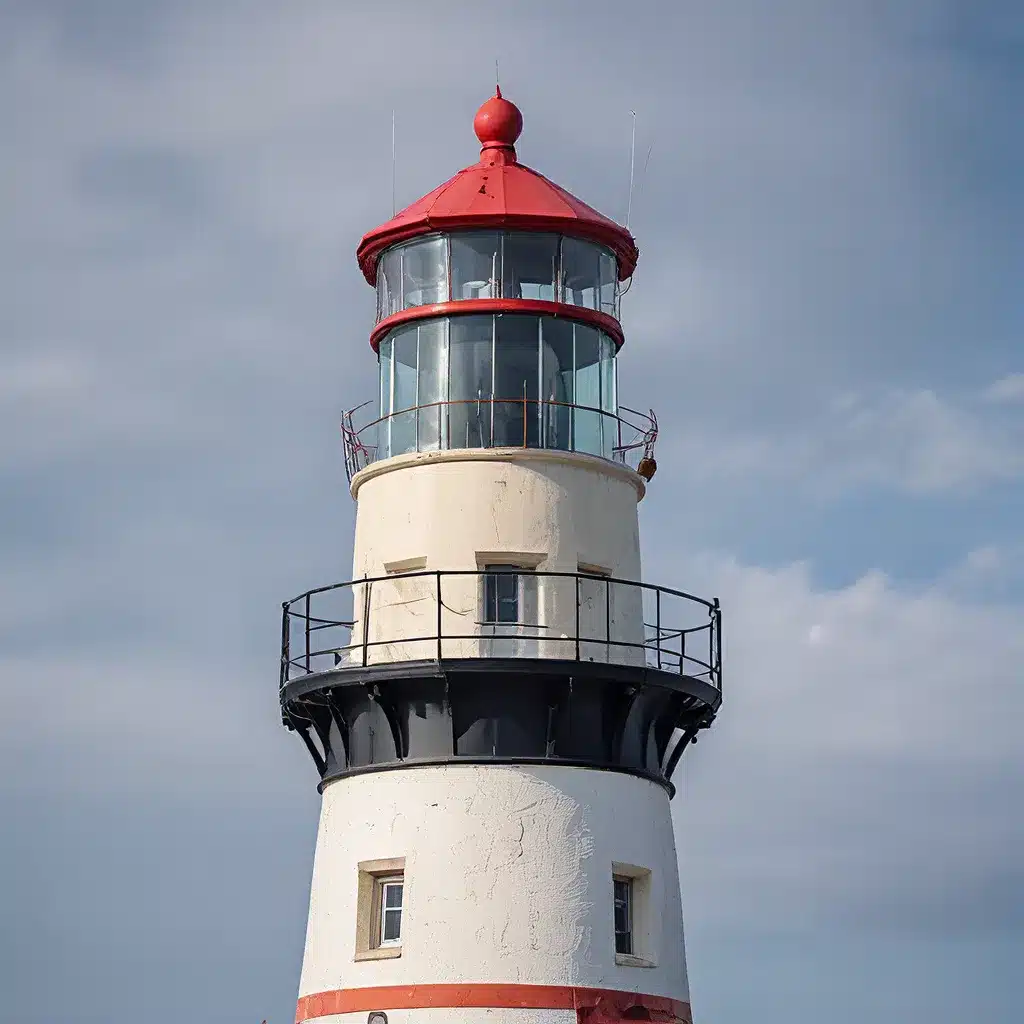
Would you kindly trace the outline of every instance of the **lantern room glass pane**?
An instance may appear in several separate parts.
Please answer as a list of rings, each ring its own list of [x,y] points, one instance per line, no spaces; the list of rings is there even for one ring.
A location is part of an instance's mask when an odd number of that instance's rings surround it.
[[[591,243],[567,237],[562,239],[562,302],[592,309],[600,309],[600,262],[601,250]]]
[[[513,315],[500,315],[495,318],[495,348],[493,441],[496,446],[538,447],[540,433],[539,410],[537,403],[539,375],[539,318],[533,316]]]
[[[403,308],[401,275],[402,259],[400,248],[394,248],[384,253],[378,267],[378,307],[379,317],[383,318],[398,312]]]
[[[452,271],[452,300],[498,298],[501,269],[502,237],[501,232],[472,232],[453,234],[450,239]]]
[[[574,432],[575,450],[592,454],[602,454],[601,373],[601,335],[596,329],[577,324],[574,326],[575,342],[575,389]]]
[[[447,257],[447,244],[445,238],[439,236],[403,246],[401,250],[402,260],[403,308],[418,306],[448,301]]]
[[[390,422],[390,455],[395,456],[416,450],[416,414],[414,410],[417,403],[417,354],[418,328],[413,325],[397,332],[393,338],[393,361],[392,416]]]
[[[447,447],[445,426],[447,421],[444,404],[447,398],[448,371],[447,364],[447,321],[438,319],[425,321],[418,327],[418,385],[417,402],[418,436],[417,451],[432,451]]]
[[[549,449],[572,450],[571,428],[572,420],[570,407],[574,399],[574,354],[573,323],[555,318],[543,318],[541,322],[541,369],[540,396],[542,401],[541,446]]]
[[[493,368],[492,363],[494,318],[490,316],[459,316],[451,319],[449,327],[449,399],[450,447],[455,448],[491,447],[491,433]]]
[[[514,232],[505,235],[502,295],[507,298],[554,301],[556,293],[555,283],[558,260],[559,236]]]
[[[609,251],[599,248],[600,295],[599,310],[618,318],[618,267],[616,258]]]

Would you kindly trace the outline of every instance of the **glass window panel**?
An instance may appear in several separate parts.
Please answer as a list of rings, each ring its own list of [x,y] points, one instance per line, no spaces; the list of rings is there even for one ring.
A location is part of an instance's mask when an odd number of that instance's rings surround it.
[[[599,252],[600,270],[600,309],[607,314],[618,317],[618,271],[617,262],[614,256],[606,250],[600,248]]]
[[[455,448],[491,447],[493,316],[459,316],[451,319],[449,329],[449,408],[450,447]]]
[[[630,880],[614,879],[613,886],[614,927],[616,953],[630,955],[632,951],[632,886]]]
[[[447,366],[447,321],[440,319],[421,323],[419,327],[418,350],[418,451],[432,451],[447,447],[444,428],[446,423],[443,404],[447,398],[448,371]]]
[[[541,369],[540,398],[543,403],[541,419],[541,447],[552,449],[571,450],[571,405],[573,401],[574,387],[573,326],[571,322],[554,318],[546,317],[541,319]]]
[[[600,263],[601,249],[591,243],[567,237],[562,239],[562,302],[594,309],[600,308]]]
[[[574,450],[597,455],[603,454],[603,419],[601,412],[600,333],[595,329],[578,324],[574,326],[575,342],[575,404],[580,408],[574,409]]]
[[[504,243],[503,284],[502,296],[520,299],[533,299],[554,301],[556,273],[558,258],[558,237],[554,235],[533,234],[522,232],[506,233]]]
[[[501,278],[501,233],[497,232],[453,234],[450,239],[452,270],[452,299],[457,300],[498,297],[498,284]]]
[[[392,336],[394,353],[394,368],[393,407],[395,411],[414,407],[417,403],[417,339],[418,331],[415,324],[395,332]]]
[[[485,604],[484,621],[491,624],[508,623],[517,623],[519,619],[519,575],[505,566],[488,565],[484,570],[490,574],[484,577],[485,591]]]
[[[495,347],[493,443],[497,446],[538,446],[540,433],[539,408],[537,404],[540,362],[539,355],[539,317],[518,315],[498,315],[495,324]]]
[[[380,261],[378,269],[378,302],[381,318],[385,317],[397,312],[403,308],[401,277],[401,250],[397,248],[385,252]]]
[[[385,893],[384,906],[387,908],[401,908],[403,900],[403,885],[400,883],[389,883],[384,886]]]
[[[391,386],[392,352],[392,342],[390,337],[381,342],[379,347],[380,397],[380,408],[379,415],[383,417],[389,415],[391,411]]]
[[[447,278],[447,245],[444,237],[436,237],[402,247],[403,300],[404,308],[446,301],[448,297]]]

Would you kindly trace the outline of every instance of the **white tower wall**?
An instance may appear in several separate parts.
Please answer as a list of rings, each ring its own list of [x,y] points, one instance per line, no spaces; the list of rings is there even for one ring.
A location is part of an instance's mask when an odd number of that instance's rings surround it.
[[[413,637],[436,637],[438,630],[438,580],[428,575],[400,577],[404,573],[463,570],[470,575],[445,577],[441,582],[440,629],[445,639],[443,657],[497,656],[575,658],[579,601],[579,635],[588,638],[579,651],[581,659],[631,664],[642,662],[642,649],[599,642],[610,640],[636,645],[643,644],[642,592],[637,587],[580,580],[548,577],[544,573],[588,571],[631,582],[641,579],[637,503],[644,492],[644,481],[629,468],[601,459],[558,451],[503,450],[442,452],[399,457],[375,464],[355,476],[352,489],[358,501],[352,578],[396,576],[355,590],[353,657],[362,657],[363,623],[369,607],[369,663],[436,657],[437,643]],[[523,625],[515,629],[481,625],[482,579],[476,573],[487,564],[508,564],[539,573],[524,596]]]
[[[600,999],[592,990],[641,993],[671,1001],[676,1017],[690,1019],[677,860],[667,791],[656,783],[623,773],[566,767],[452,764],[442,766],[373,772],[331,782],[324,788],[297,1019],[365,1021],[368,1010],[385,1010],[391,1023],[576,1020],[572,1004]],[[356,959],[360,865],[403,862],[405,890],[400,951],[383,959]],[[635,875],[635,956],[614,952],[612,873]],[[443,986],[469,986],[458,993]]]

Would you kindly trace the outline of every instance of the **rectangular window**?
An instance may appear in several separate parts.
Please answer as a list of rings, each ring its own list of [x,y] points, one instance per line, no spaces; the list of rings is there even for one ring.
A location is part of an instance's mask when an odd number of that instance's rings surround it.
[[[615,950],[618,955],[633,955],[633,878],[615,876],[613,880],[613,894]]]
[[[397,958],[402,955],[402,936],[404,909],[405,857],[359,862],[356,913],[356,935],[354,960],[358,961]]]
[[[520,577],[513,567],[501,565],[489,565],[484,567],[487,574],[484,579],[484,622],[488,624],[514,624],[519,622],[519,603]]]
[[[400,945],[401,940],[401,932],[404,882],[401,876],[379,880],[379,947]]]

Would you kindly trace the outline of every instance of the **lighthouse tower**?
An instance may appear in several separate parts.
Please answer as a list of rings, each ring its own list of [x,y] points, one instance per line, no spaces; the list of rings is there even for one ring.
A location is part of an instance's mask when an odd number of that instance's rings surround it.
[[[690,1021],[679,877],[670,808],[673,772],[686,746],[713,720],[721,701],[719,603],[642,581],[637,508],[655,471],[656,420],[619,403],[616,368],[624,348],[619,299],[639,257],[631,233],[517,160],[522,114],[498,92],[475,115],[481,159],[361,239],[357,256],[362,273],[377,292],[377,321],[369,341],[379,365],[379,393],[343,418],[346,464],[357,509],[352,580],[308,591],[284,605],[280,695],[284,723],[304,740],[319,773],[322,800],[296,1020],[376,1024],[571,1024],[620,1020]]]

